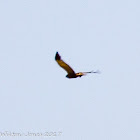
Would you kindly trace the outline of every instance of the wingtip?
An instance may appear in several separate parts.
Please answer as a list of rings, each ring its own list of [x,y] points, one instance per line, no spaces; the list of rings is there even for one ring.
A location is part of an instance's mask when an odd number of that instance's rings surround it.
[[[99,70],[95,70],[97,71],[91,71],[91,73],[96,73],[101,74],[101,71]]]
[[[56,52],[55,59],[56,60],[60,60],[61,58],[58,52]]]

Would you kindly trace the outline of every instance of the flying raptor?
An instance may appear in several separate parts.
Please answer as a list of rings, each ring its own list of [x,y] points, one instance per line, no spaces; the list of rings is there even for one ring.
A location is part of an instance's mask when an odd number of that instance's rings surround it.
[[[55,59],[59,66],[63,68],[68,74],[65,76],[68,78],[75,78],[80,77],[87,74],[88,73],[99,73],[99,71],[95,71],[85,72],[81,72],[75,73],[73,69],[61,59],[61,57],[58,52],[56,52]]]

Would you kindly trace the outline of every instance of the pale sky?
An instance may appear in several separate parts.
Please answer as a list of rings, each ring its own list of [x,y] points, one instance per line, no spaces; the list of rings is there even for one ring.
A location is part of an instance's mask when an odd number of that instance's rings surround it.
[[[90,0],[34,0],[1,0],[0,3],[0,91],[0,139],[9,140],[13,140],[17,139],[24,140],[43,140],[41,139],[54,140],[140,140],[140,0],[117,0],[119,1],[103,0],[96,1]],[[90,74],[84,77],[75,79],[70,79],[66,78],[66,72],[58,66],[54,59],[56,51],[59,52],[63,60],[69,64],[76,72],[96,70],[99,69],[102,74]],[[52,135],[51,131],[58,136],[29,136],[28,133],[45,134]],[[12,133],[19,133],[23,136],[13,136]]]

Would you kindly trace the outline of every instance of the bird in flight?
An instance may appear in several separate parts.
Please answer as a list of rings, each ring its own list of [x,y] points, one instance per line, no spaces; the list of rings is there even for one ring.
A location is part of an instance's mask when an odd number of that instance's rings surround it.
[[[69,78],[73,78],[82,77],[82,76],[87,74],[90,73],[99,73],[99,71],[95,71],[85,72],[81,72],[75,73],[73,69],[61,59],[61,57],[58,52],[56,52],[55,59],[59,66],[63,68],[67,73],[66,77]]]

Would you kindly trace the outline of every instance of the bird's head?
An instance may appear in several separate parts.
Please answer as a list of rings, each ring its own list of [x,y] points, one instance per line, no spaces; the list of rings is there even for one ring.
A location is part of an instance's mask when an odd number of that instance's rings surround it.
[[[84,75],[82,72],[81,72],[75,74],[77,75],[75,76],[80,77]]]

